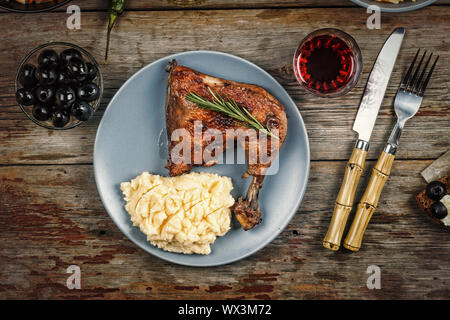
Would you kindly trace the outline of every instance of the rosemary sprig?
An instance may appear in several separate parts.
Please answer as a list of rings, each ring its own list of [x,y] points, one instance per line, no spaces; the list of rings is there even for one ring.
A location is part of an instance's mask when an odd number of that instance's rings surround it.
[[[275,138],[279,139],[277,135],[272,134],[269,128],[261,124],[246,108],[242,108],[238,106],[235,100],[228,97],[223,98],[218,92],[213,92],[210,87],[207,88],[213,97],[213,100],[208,100],[201,96],[195,92],[190,92],[185,98],[186,100],[197,104],[197,106],[206,109],[218,112],[225,114],[234,119],[241,125],[261,131],[267,135]]]
[[[109,0],[109,20],[107,32],[107,38],[105,54],[105,62],[107,61],[108,57],[109,48],[111,32],[116,22],[118,17],[124,12],[125,6],[125,0]]]

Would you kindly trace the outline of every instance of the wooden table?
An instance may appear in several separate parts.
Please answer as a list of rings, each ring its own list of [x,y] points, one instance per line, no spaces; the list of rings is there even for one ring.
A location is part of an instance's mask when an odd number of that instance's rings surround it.
[[[450,147],[450,97],[448,76],[450,63],[449,21],[450,1],[440,1],[423,10],[399,14],[382,14],[382,27],[379,31],[366,29],[366,11],[345,0],[213,0],[205,1],[194,10],[179,7],[172,1],[133,0],[113,32],[109,63],[101,65],[105,80],[105,93],[101,109],[88,124],[63,132],[50,131],[37,126],[26,118],[15,102],[13,81],[19,61],[31,48],[48,41],[69,41],[84,47],[102,61],[105,46],[106,6],[103,0],[71,1],[81,7],[81,30],[67,30],[65,6],[54,12],[30,15],[0,12],[0,298],[61,299],[79,298],[146,299],[356,299],[450,298],[450,233],[434,223],[417,208],[414,195],[426,185],[419,173]],[[311,171],[306,195],[297,213],[286,229],[268,246],[252,256],[230,265],[205,269],[180,266],[160,260],[139,249],[120,232],[106,212],[98,195],[93,175],[92,152],[97,126],[110,99],[127,78],[146,64],[170,54],[195,49],[216,50],[238,55],[261,66],[278,80],[295,100],[307,127],[311,148]],[[407,34],[374,130],[367,165],[370,170],[385,143],[394,121],[393,98],[402,75],[419,46],[435,51],[441,58],[420,110],[407,124],[391,176],[384,191],[377,211],[367,231],[363,248],[357,254],[346,251],[332,252],[322,247],[322,239],[327,229],[335,199],[354,140],[351,128],[368,74],[384,40],[396,26],[406,26]],[[353,35],[361,47],[364,59],[364,71],[358,86],[344,97],[332,99],[316,98],[298,87],[291,66],[292,55],[300,40],[309,32],[322,27],[337,27]],[[371,264],[381,267],[381,290],[370,290],[366,287],[367,269]],[[66,286],[68,265],[78,265],[81,269],[81,290],[69,290]],[[367,170],[359,186],[367,183]]]

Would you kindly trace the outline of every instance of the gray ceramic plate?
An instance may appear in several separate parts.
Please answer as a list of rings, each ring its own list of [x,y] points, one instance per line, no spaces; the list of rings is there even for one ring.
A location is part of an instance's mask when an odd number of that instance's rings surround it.
[[[98,129],[94,150],[94,170],[98,191],[105,207],[112,219],[127,237],[144,250],[167,261],[190,266],[214,266],[233,262],[255,253],[273,240],[286,226],[294,215],[301,202],[306,188],[309,170],[309,147],[306,129],[296,105],[279,83],[261,68],[241,58],[224,53],[207,51],[194,51],[172,55],[153,62],[136,73],[116,93],[104,114]],[[168,172],[164,167],[167,160],[167,139],[165,135],[165,107],[167,74],[164,69],[171,59],[177,59],[178,63],[211,75],[232,80],[260,85],[269,91],[284,105],[288,118],[288,128],[287,137],[279,155],[279,170],[277,174],[266,177],[260,196],[260,203],[263,213],[263,222],[254,229],[246,232],[242,230],[237,222],[233,221],[232,229],[223,237],[219,237],[212,246],[212,253],[206,256],[198,255],[187,255],[165,252],[151,245],[137,227],[133,227],[128,214],[124,208],[125,203],[120,188],[121,182],[130,180],[145,171],[155,174],[167,176]],[[205,171],[231,177],[234,185],[233,196],[237,197],[245,194],[250,179],[240,179],[246,169],[245,165],[222,164],[207,168],[199,167],[194,171]]]
[[[416,0],[415,2],[407,0],[401,3],[397,4],[388,3],[375,1],[371,0],[349,0],[361,6],[366,7],[372,5],[376,5],[380,7],[382,12],[404,12],[409,11],[416,10],[429,5],[437,0]]]

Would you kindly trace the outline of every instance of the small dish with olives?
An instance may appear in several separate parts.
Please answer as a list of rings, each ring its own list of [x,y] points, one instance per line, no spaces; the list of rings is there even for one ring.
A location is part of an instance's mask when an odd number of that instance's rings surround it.
[[[447,175],[436,181],[432,181],[427,185],[425,189],[420,192],[416,197],[417,202],[424,212],[428,214],[432,219],[445,227],[450,230],[450,172]]]
[[[100,103],[103,92],[103,78],[97,62],[89,52],[73,44],[61,42],[54,42],[39,46],[30,52],[23,60],[18,69],[15,82],[16,99],[23,112],[35,123],[45,128],[58,130],[65,129],[71,129],[92,118]]]

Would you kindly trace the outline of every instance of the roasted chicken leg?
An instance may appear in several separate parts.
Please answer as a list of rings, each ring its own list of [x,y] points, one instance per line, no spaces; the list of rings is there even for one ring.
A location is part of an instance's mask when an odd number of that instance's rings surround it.
[[[216,92],[222,96],[235,101],[239,107],[246,109],[262,124],[270,130],[278,134],[274,136],[263,136],[266,140],[263,144],[262,134],[257,135],[259,139],[245,139],[242,143],[249,163],[248,168],[243,177],[253,176],[245,200],[240,197],[232,209],[244,230],[249,230],[261,222],[261,212],[258,202],[259,191],[262,186],[265,174],[282,145],[286,136],[287,128],[287,119],[282,105],[270,93],[258,86],[217,78],[196,71],[184,66],[179,66],[174,59],[167,67],[169,74],[167,90],[166,111],[166,125],[169,142],[168,146],[169,158],[167,166],[170,176],[175,176],[189,171],[195,165],[211,166],[218,162],[213,159],[202,159],[199,163],[195,157],[196,150],[202,154],[211,143],[221,142],[221,147],[216,147],[213,153],[217,157],[227,148],[227,144],[233,146],[237,138],[227,134],[231,128],[247,134],[251,129],[222,113],[198,107],[195,103],[186,100],[187,94],[194,92],[210,100],[214,99],[211,92]],[[181,155],[175,160],[173,151],[181,145],[183,151],[188,150],[191,155]],[[174,134],[177,129],[183,129],[190,137],[179,139],[174,138]],[[264,162],[257,156],[256,161],[250,162],[251,150],[257,150],[251,155],[261,155],[264,151],[267,156]],[[207,135],[209,128],[224,134],[220,138]],[[203,134],[200,139],[195,137],[196,130],[195,125],[201,122],[201,130]]]

